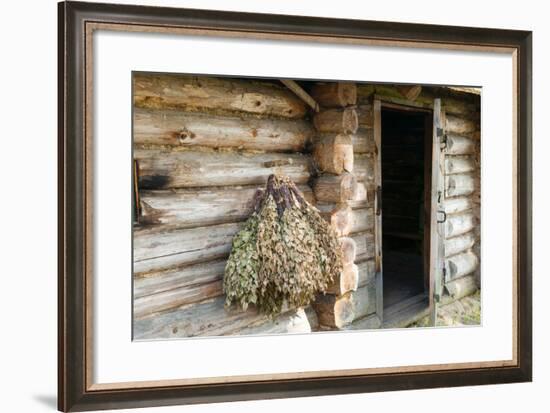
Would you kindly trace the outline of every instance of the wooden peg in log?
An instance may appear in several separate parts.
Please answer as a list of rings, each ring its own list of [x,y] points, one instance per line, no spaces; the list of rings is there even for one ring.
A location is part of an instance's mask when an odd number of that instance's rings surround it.
[[[338,107],[343,107],[355,105],[357,100],[357,88],[355,83],[347,82],[332,82],[330,83],[318,83],[313,86],[310,93],[320,106],[331,108]]]
[[[346,108],[344,109],[328,109],[315,114],[313,122],[317,131],[324,133],[355,133],[358,128],[358,117],[355,108]]]
[[[336,202],[336,203],[344,201],[351,200],[356,192],[357,182],[354,175],[349,173],[344,173],[339,175],[324,174],[316,179],[313,185],[314,194],[317,201],[326,202]]]
[[[320,171],[336,174],[340,174],[344,172],[353,172],[353,167],[354,151],[351,136],[343,134],[329,135],[321,136],[316,143],[313,152],[313,158]]]

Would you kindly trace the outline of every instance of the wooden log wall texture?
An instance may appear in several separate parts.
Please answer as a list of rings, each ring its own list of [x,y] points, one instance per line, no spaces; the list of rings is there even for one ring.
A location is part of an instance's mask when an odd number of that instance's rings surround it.
[[[262,117],[276,117],[296,119],[305,117],[308,110],[307,105],[293,93],[276,81],[269,82],[244,79],[220,78],[197,76],[137,74],[134,77],[134,106],[139,108],[158,109],[171,109],[189,112],[205,112],[219,114],[236,114],[240,116],[247,115]]]
[[[136,339],[148,339],[208,335],[305,332],[317,327],[317,320],[312,309],[288,310],[274,320],[257,313],[253,308],[246,310],[224,309],[222,283],[226,260],[231,248],[232,239],[249,215],[256,190],[264,187],[268,176],[273,173],[285,174],[297,183],[309,201],[314,202],[313,192],[308,184],[313,170],[309,150],[315,133],[307,105],[279,82],[190,76],[137,74],[134,78],[134,156],[138,163],[141,215],[134,231],[134,330]]]
[[[314,131],[310,123],[304,119],[251,118],[232,116],[212,116],[207,113],[191,113],[172,110],[161,110],[137,108],[134,111],[134,143],[141,145],[167,145],[187,147],[198,147],[229,148],[281,152],[303,152],[307,144],[311,141]]]
[[[372,258],[374,256],[373,231],[374,222],[372,205],[368,205],[368,193],[367,186],[373,181],[372,154],[374,146],[372,128],[372,118],[367,111],[371,106],[356,108],[356,85],[347,83],[329,85],[320,83],[313,86],[312,93],[322,106],[320,112],[315,115],[314,122],[318,135],[314,140],[313,158],[318,175],[313,185],[313,189],[320,211],[340,237],[344,265],[344,269],[325,294],[319,296],[314,306],[322,329],[342,329],[359,319],[367,316],[376,310],[376,287],[373,280],[374,266]]]
[[[445,182],[446,186],[445,209],[447,216],[447,221],[445,225],[446,238],[445,243],[445,290],[450,298],[457,299],[475,290],[473,280],[479,282],[480,256],[480,147],[480,132],[479,101],[478,97],[474,97],[473,110],[469,111],[464,110],[446,111],[444,118],[444,127],[446,136],[445,155]],[[441,100],[445,107],[445,97]]]

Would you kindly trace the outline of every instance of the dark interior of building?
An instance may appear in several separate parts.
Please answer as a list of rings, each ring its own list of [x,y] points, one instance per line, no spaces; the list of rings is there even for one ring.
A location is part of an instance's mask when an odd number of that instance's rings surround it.
[[[431,117],[428,113],[387,109],[383,108],[382,113],[382,187],[383,281],[384,307],[390,307],[412,297],[422,294],[425,290],[429,243],[425,243],[424,234],[429,232],[425,224],[429,215],[425,209],[425,204],[429,205],[429,188],[431,180]]]

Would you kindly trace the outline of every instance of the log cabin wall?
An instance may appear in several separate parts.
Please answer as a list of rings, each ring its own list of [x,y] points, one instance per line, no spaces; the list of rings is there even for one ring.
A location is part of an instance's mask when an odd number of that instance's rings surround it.
[[[308,332],[317,328],[316,313],[310,309],[288,310],[273,320],[258,314],[251,308],[247,311],[227,311],[224,307],[222,284],[225,262],[230,252],[232,239],[252,211],[251,201],[257,188],[264,187],[268,176],[273,173],[285,174],[296,182],[309,200],[313,201],[311,189],[308,185],[312,173],[311,156],[308,152],[314,132],[306,104],[278,82],[168,75],[136,74],[134,78],[134,157],[137,161],[141,213],[134,232],[134,339],[185,337],[208,335]]]
[[[480,209],[480,96],[464,90],[443,87],[415,88],[386,85],[357,84],[357,110],[360,121],[360,127],[353,140],[356,172],[359,181],[363,183],[368,194],[366,204],[369,208],[373,208],[374,188],[372,179],[374,163],[373,103],[374,98],[390,103],[431,110],[435,98],[441,98],[444,120],[444,132],[448,138],[445,149],[445,194],[444,203],[447,216],[445,240],[445,273],[443,302],[447,303],[472,293],[479,288],[480,248],[480,235],[479,231]]]
[[[308,90],[321,107],[314,116],[304,102],[276,81],[147,74],[135,74],[134,79],[134,154],[139,170],[140,217],[134,231],[134,339],[143,339],[220,335],[307,332],[320,329],[356,329],[381,327],[382,319],[377,315],[382,286],[376,282],[374,255],[374,171],[375,159],[373,97],[399,104],[431,108],[435,97],[442,98],[447,136],[445,209],[448,214],[446,241],[447,301],[474,292],[479,282],[479,119],[479,96],[437,88],[406,90],[391,86],[346,83],[314,84]],[[340,237],[345,269],[326,295],[320,297],[313,309],[287,310],[273,321],[251,308],[245,312],[224,309],[222,280],[233,237],[250,214],[253,195],[272,173],[285,174],[296,182],[309,200],[314,202]]]
[[[373,143],[371,139],[372,133],[372,120],[365,117],[369,113],[357,107],[357,84],[341,82],[342,83],[318,83],[312,87],[311,93],[322,108],[314,117],[314,122],[317,132],[314,142],[313,157],[317,175],[313,188],[318,207],[340,237],[344,264],[344,268],[340,276],[324,295],[320,295],[314,306],[317,313],[321,329],[378,328],[382,321],[374,315],[376,311],[376,287],[374,273],[374,261],[373,208],[372,199],[367,198],[367,190],[372,187],[373,179],[372,157]]]

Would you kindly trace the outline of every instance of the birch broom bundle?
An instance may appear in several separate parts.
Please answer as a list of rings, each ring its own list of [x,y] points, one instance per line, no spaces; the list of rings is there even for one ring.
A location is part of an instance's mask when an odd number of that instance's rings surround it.
[[[245,224],[244,228],[234,237],[230,256],[226,265],[223,284],[227,307],[235,303],[245,311],[250,304],[255,305],[260,312],[270,315],[280,313],[285,303],[292,308],[305,306],[315,299],[317,293],[325,291],[342,269],[341,254],[336,234],[328,224],[320,215],[317,209],[306,201],[296,186],[289,178],[272,175],[268,178],[266,190],[259,190],[255,195],[253,212]]]

